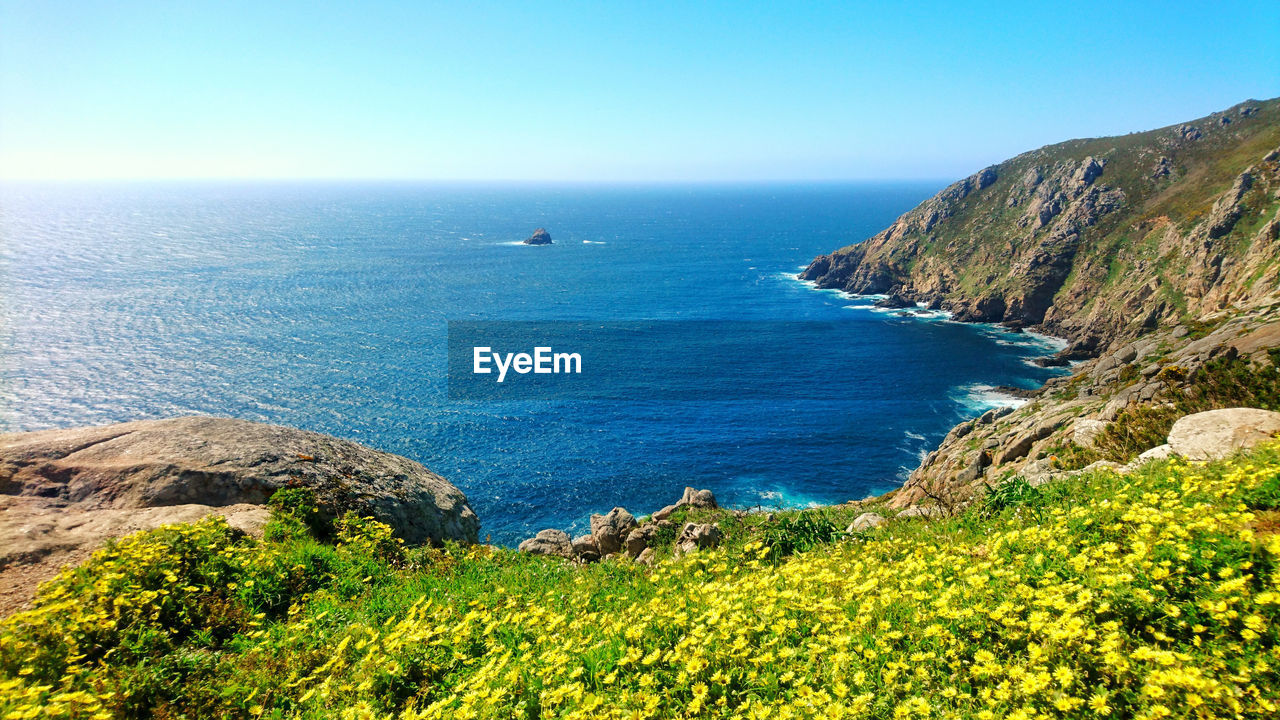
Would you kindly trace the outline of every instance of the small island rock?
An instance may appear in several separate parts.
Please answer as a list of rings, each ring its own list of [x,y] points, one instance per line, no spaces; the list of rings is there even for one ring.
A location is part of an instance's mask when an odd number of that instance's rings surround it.
[[[549,233],[544,228],[537,228],[530,237],[524,240],[522,244],[531,245],[549,245],[554,243]]]

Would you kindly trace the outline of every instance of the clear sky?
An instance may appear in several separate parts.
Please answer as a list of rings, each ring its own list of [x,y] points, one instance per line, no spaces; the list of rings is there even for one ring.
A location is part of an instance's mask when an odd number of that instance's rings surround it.
[[[787,2],[318,2],[77,2],[0,0],[0,177],[51,178],[159,177],[512,179],[519,180],[702,180],[952,178],[1037,146],[1074,137],[1126,133],[1191,119],[1245,100],[1280,95],[1280,1],[931,3]]]

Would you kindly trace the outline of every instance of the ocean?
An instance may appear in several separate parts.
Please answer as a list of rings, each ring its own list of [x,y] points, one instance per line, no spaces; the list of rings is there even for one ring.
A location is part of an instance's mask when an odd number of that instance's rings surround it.
[[[711,489],[722,504],[740,507],[798,507],[842,502],[895,488],[954,423],[1012,399],[991,391],[997,385],[1034,387],[1056,372],[1027,362],[1061,347],[1053,338],[949,321],[940,312],[907,317],[873,308],[872,299],[813,289],[794,276],[812,257],[871,235],[941,188],[942,182],[719,185],[535,185],[387,183],[205,183],[9,185],[0,190],[0,428],[17,431],[205,413],[289,425],[344,437],[420,461],[464,490],[492,542],[511,545],[547,526],[584,532],[590,514],[621,505],[641,515],[675,501],[686,485]],[[668,366],[638,377],[585,371],[590,393],[449,392],[449,324],[504,323],[527,328],[550,322],[617,328],[640,322],[673,329],[646,334],[646,350]],[[756,363],[746,376],[721,353],[690,350],[707,338]],[[539,248],[518,243],[542,226],[556,243]]]

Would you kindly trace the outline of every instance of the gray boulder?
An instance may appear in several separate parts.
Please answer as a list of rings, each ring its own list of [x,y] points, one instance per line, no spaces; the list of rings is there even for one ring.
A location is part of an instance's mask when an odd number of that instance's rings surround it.
[[[676,543],[678,548],[683,552],[688,553],[700,549],[716,547],[722,538],[722,534],[718,526],[711,524],[686,523],[682,529]]]
[[[868,512],[858,516],[849,527],[847,532],[853,532],[876,528],[887,522],[886,518],[876,513]]]
[[[1093,447],[1099,435],[1105,430],[1107,423],[1100,420],[1082,418],[1075,421],[1072,433],[1072,440],[1075,444],[1085,448]]]
[[[1169,444],[1164,444],[1149,449],[1140,454],[1137,459],[1139,464],[1144,463],[1167,459],[1173,455],[1172,449]]]
[[[622,507],[616,507],[606,514],[593,514],[590,519],[591,534],[602,556],[618,552],[622,547],[622,542],[628,532],[636,526],[636,519]]]
[[[107,539],[172,523],[192,522],[211,515],[224,516],[232,527],[257,536],[270,515],[264,504],[279,488],[297,486],[312,488],[323,510],[334,516],[350,509],[388,523],[406,542],[477,541],[479,523],[465,496],[452,484],[414,461],[319,433],[234,419],[197,416],[103,426],[0,434],[0,614],[29,602],[35,584],[54,575],[61,565],[80,562]]]
[[[712,492],[707,489],[700,490],[690,487],[686,487],[681,499],[677,504],[679,506],[689,506],[706,509],[714,509],[718,507],[717,503]]]
[[[1247,449],[1276,436],[1280,431],[1280,413],[1252,408],[1231,408],[1203,412],[1185,416],[1176,421],[1168,437],[1168,441],[1172,452],[1192,460],[1210,460],[1225,457],[1240,449]]]
[[[681,498],[676,504],[663,507],[652,515],[652,519],[656,521],[666,520],[679,508],[687,506],[706,509],[716,509],[718,505],[712,492],[707,489],[700,490],[690,487],[686,487]]]
[[[323,508],[336,514],[349,508],[389,524],[406,542],[477,541],[479,523],[461,490],[413,460],[319,433],[228,418],[194,416],[105,426],[0,435],[0,494],[47,498],[71,510],[149,508],[189,504],[217,507],[264,504],[277,489],[298,486],[312,488]]]
[[[653,534],[656,529],[654,525],[646,525],[646,526],[634,528],[628,533],[624,540],[624,552],[628,557],[635,558],[639,556],[648,546]]]
[[[600,558],[599,550],[592,535],[582,535],[575,538],[571,541],[571,551],[572,555],[585,562],[594,562]]]
[[[539,555],[550,555],[568,558],[572,556],[572,543],[568,534],[558,529],[544,529],[531,538],[524,541],[518,546],[518,551]]]

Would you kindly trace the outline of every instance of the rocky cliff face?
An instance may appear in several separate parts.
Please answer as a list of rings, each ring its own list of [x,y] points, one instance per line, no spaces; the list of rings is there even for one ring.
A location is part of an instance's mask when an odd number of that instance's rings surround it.
[[[1191,123],[1122,137],[1071,141],[1029,152],[981,171],[944,189],[872,238],[815,259],[800,277],[853,293],[889,293],[951,311],[956,319],[1036,328],[1071,339],[1066,357],[1090,358],[1156,329],[1196,320],[1207,313],[1256,307],[1276,292],[1280,268],[1280,100],[1246,103]]]
[[[800,277],[852,293],[883,293],[952,311],[954,319],[1035,328],[1070,340],[1058,361],[1081,361],[1070,376],[1051,380],[1017,411],[991,412],[956,426],[892,497],[894,507],[946,504],[1015,475],[1040,480],[1063,468],[1056,451],[1088,448],[1121,414],[1141,406],[1159,408],[1195,389],[1213,362],[1228,359],[1258,371],[1273,366],[1280,331],[1280,100],[1250,101],[1191,123],[1120,137],[1071,141],[1026,153],[957,182],[903,216],[875,237],[815,259]]]

